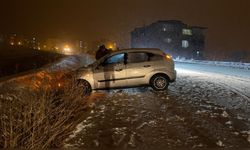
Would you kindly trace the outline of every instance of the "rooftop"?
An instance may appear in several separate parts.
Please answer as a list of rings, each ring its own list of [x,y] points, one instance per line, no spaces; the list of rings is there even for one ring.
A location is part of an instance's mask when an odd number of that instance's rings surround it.
[[[149,25],[143,25],[145,26],[135,28],[132,32],[137,31],[143,30],[144,28],[152,26],[158,24],[169,24],[176,25],[174,24],[178,25],[182,25],[186,27],[187,28],[195,29],[199,29],[203,30],[207,29],[206,27],[196,26],[191,26],[182,22],[183,21],[177,20],[160,20],[158,21],[153,23]]]

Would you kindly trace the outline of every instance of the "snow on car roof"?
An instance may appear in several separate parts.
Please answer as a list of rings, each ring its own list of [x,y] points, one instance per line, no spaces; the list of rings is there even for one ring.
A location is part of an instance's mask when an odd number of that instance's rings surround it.
[[[135,52],[144,52],[156,54],[160,55],[164,54],[162,53],[164,52],[159,49],[155,48],[133,48],[129,49],[123,49],[115,51],[112,52],[107,54],[98,60],[99,61],[100,61],[108,57],[118,54],[122,53]]]
[[[124,49],[113,52],[112,54],[120,53],[125,52],[148,52],[156,54],[161,54],[164,52],[159,49],[155,48],[132,48],[130,49]]]

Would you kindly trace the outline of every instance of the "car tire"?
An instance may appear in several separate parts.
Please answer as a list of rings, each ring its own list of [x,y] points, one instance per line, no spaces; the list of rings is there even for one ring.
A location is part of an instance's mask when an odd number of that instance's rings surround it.
[[[157,74],[153,76],[150,81],[150,86],[156,91],[164,91],[168,89],[169,83],[169,79],[167,75],[163,74]]]
[[[88,81],[84,80],[79,80],[78,82],[78,86],[83,90],[80,90],[84,93],[81,93],[85,96],[89,96],[91,94],[92,90],[91,86]]]

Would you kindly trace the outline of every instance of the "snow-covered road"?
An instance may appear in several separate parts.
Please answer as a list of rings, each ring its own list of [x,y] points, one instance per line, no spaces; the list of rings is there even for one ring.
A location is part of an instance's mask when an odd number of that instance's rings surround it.
[[[208,65],[199,64],[187,63],[182,63],[178,62],[180,63],[176,63],[176,67],[177,71],[180,76],[184,76],[192,78],[191,80],[194,81],[194,80],[201,81],[203,86],[206,84],[212,83],[225,89],[225,93],[221,93],[223,94],[225,98],[221,99],[218,101],[219,104],[230,107],[236,106],[247,111],[250,111],[250,70],[227,67]],[[232,92],[240,96],[240,98],[235,98],[230,95]],[[214,87],[212,86],[209,88],[211,89]]]
[[[68,147],[93,148],[97,147],[104,148],[114,147],[119,148],[156,149],[159,148],[195,148],[199,147],[206,148],[215,148],[222,147],[226,148],[237,147],[245,148],[250,147],[250,103],[249,99],[250,95],[250,75],[249,70],[242,70],[234,68],[185,63],[176,63],[176,68],[178,72],[178,77],[176,82],[170,86],[168,91],[164,92],[155,92],[148,88],[141,88],[118,90],[114,90],[107,92],[100,92],[104,95],[96,103],[94,109],[87,115],[87,119],[82,122],[74,133],[70,137],[65,144]]]

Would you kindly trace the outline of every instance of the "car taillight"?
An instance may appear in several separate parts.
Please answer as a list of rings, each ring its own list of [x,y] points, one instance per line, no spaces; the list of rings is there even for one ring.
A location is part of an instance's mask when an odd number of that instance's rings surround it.
[[[165,60],[168,60],[166,61],[172,60],[172,56],[168,54],[164,54],[164,56],[163,56]]]

